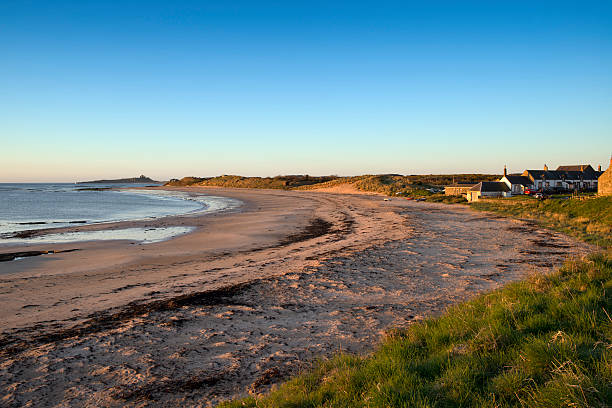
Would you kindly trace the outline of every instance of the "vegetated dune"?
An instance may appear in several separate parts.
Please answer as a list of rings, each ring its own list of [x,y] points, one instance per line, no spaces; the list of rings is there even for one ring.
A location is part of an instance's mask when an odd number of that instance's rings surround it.
[[[361,193],[366,192],[393,195],[427,196],[432,194],[442,186],[456,182],[476,184],[481,181],[497,180],[499,175],[482,174],[412,175],[386,174],[382,175],[368,175],[341,177],[332,175],[326,176],[292,175],[269,177],[246,177],[234,175],[225,175],[207,178],[193,177],[185,177],[181,179],[173,179],[166,183],[167,186],[196,186],[246,188],[257,188],[295,190],[312,190],[345,193]]]
[[[224,175],[220,176],[206,178],[192,177],[185,177],[179,180],[174,178],[165,184],[168,186],[193,186],[191,185],[214,187],[248,188],[285,189],[292,189],[300,186],[323,183],[337,178],[337,176],[320,176],[298,175],[292,175],[269,177],[246,177],[235,175]]]
[[[172,179],[163,185],[167,186],[171,186],[175,187],[186,186],[194,185],[204,180],[203,178],[188,176],[189,177],[184,177],[179,180],[180,179]]]

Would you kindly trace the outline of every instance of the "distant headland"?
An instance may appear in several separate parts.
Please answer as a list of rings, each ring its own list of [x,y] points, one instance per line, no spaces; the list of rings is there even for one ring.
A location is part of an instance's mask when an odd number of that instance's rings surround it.
[[[163,182],[153,180],[147,176],[141,175],[140,177],[128,178],[116,179],[98,180],[90,181],[78,182],[75,184],[116,184],[139,183],[157,183],[159,184]]]

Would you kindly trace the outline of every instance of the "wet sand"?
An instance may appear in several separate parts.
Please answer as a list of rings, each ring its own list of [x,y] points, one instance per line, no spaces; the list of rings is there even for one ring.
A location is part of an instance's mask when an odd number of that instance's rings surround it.
[[[401,200],[383,201],[382,197],[309,192],[225,189],[199,189],[217,195],[238,198],[245,203],[239,212],[192,217],[173,217],[152,221],[106,226],[112,228],[131,226],[195,226],[196,232],[169,241],[144,245],[125,242],[103,242],[34,246],[19,250],[41,251],[79,249],[72,252],[57,253],[0,263],[0,319],[2,323],[0,343],[0,406],[208,406],[229,398],[263,391],[317,359],[341,350],[357,353],[370,352],[386,329],[403,326],[443,311],[448,306],[533,272],[544,272],[561,263],[566,256],[579,256],[591,250],[587,245],[527,223],[474,212],[464,207]]]

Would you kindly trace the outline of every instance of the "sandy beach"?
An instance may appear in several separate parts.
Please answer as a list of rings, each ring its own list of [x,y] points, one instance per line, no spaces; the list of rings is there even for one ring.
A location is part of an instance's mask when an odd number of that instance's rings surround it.
[[[133,227],[192,226],[196,231],[168,241],[148,244],[113,241],[19,247],[19,251],[53,251],[57,253],[0,263],[0,405],[10,407],[109,406],[209,406],[233,397],[262,392],[319,359],[340,351],[368,353],[386,331],[440,313],[451,305],[531,273],[543,273],[560,264],[567,256],[580,256],[592,250],[588,245],[528,223],[475,212],[465,207],[394,199],[387,201],[376,195],[345,194],[353,191],[295,191],[188,188],[182,190],[235,198],[245,203],[240,209],[226,213],[169,217],[158,220],[74,227],[74,231]],[[17,250],[0,246],[0,253]]]

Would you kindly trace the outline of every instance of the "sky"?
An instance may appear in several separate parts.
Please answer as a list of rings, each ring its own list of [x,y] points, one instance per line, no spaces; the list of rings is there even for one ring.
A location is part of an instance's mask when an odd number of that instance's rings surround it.
[[[510,172],[566,164],[589,163],[607,168],[612,150],[612,1],[422,1],[418,2],[250,1],[4,1],[0,2],[0,182],[67,181],[146,175],[161,180],[186,176],[307,174],[311,175],[501,173],[505,164]]]

